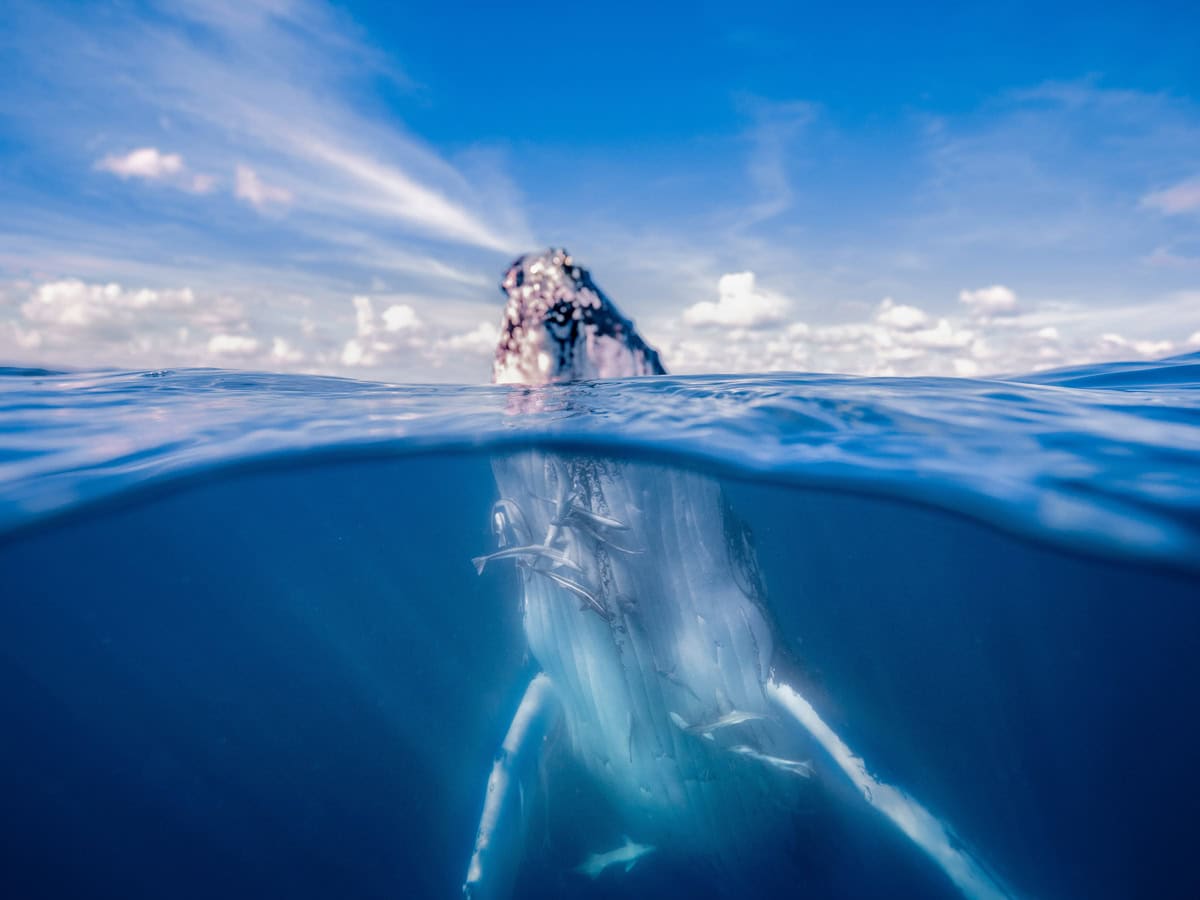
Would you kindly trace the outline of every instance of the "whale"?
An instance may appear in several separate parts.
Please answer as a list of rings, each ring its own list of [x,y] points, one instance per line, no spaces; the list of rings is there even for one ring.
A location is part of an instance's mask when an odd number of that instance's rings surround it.
[[[970,900],[1000,900],[1017,896],[944,820],[904,790],[879,778],[823,718],[771,613],[751,534],[716,479],[705,473],[649,461],[532,448],[508,453],[491,462],[498,494],[490,519],[496,548],[480,559],[511,560],[526,648],[535,668],[495,754],[462,889],[471,900],[509,897],[528,848],[528,824],[539,792],[554,791],[553,778],[545,778],[547,754],[564,754],[606,801],[625,843],[590,855],[596,873],[655,851],[639,869],[670,856],[703,873],[728,896],[742,896],[743,872],[794,865],[780,836],[814,791],[820,791],[818,768],[840,782],[839,789],[936,867],[954,892]],[[592,379],[665,376],[659,355],[564,248],[552,248],[517,258],[500,282],[506,301],[493,368],[493,382],[524,387],[511,395],[510,412],[519,416]]]

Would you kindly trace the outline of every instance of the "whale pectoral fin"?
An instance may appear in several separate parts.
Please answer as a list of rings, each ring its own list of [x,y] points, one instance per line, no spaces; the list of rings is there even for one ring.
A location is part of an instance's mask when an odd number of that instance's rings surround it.
[[[526,823],[526,792],[536,788],[536,772],[545,737],[557,718],[558,709],[549,678],[540,672],[529,683],[496,757],[489,777],[480,821],[463,888],[464,896],[473,900],[502,900],[509,897],[524,850]]]
[[[857,788],[867,803],[883,815],[934,862],[968,900],[1011,900],[1015,895],[1006,888],[975,859],[954,836],[948,825],[932,814],[914,799],[896,787],[880,782],[870,774],[865,764],[820,717],[810,703],[790,685],[772,676],[765,685],[767,697],[802,726]]]

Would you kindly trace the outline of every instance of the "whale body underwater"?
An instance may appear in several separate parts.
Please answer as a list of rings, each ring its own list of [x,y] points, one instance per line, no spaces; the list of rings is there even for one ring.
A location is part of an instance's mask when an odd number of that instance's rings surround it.
[[[480,572],[488,561],[515,563],[525,639],[537,667],[495,757],[462,891],[472,899],[509,897],[527,849],[528,822],[540,791],[555,791],[554,779],[543,777],[547,753],[565,753],[595,786],[618,818],[624,844],[600,846],[574,869],[576,879],[599,875],[607,869],[655,865],[668,854],[708,873],[718,892],[737,897],[745,883],[740,873],[790,864],[779,837],[794,813],[825,779],[839,780],[842,794],[879,817],[936,866],[961,897],[983,900],[1016,896],[939,817],[901,789],[875,778],[866,763],[826,723],[803,689],[793,657],[773,623],[750,535],[714,479],[704,474],[641,461],[528,450],[492,462],[499,497],[490,516],[498,551],[475,560]],[[521,256],[501,282],[507,301],[493,372],[494,382],[539,388],[512,396],[513,414],[580,380],[665,375],[659,356],[564,249]]]

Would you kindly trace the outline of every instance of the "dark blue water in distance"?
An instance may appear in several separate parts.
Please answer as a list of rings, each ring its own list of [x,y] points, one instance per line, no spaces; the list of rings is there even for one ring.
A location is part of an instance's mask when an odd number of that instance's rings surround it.
[[[823,717],[878,776],[935,809],[1020,898],[1196,897],[1200,658],[1200,354],[1149,364],[1112,364],[999,381],[781,375],[642,379],[543,389],[381,385],[335,379],[202,370],[144,373],[4,372],[0,377],[0,889],[2,897],[458,897],[495,751],[536,663],[526,654],[513,566],[492,565],[478,577],[469,559],[495,547],[487,516],[497,495],[492,458],[537,447],[587,457],[635,458],[712,473],[753,533],[769,607]],[[805,879],[747,872],[755,897],[960,897],[938,870],[825,767],[790,821],[788,850]],[[518,897],[706,897],[732,894],[662,853],[591,880],[572,871],[586,855],[613,847],[605,796],[569,764],[554,774],[518,880]]]

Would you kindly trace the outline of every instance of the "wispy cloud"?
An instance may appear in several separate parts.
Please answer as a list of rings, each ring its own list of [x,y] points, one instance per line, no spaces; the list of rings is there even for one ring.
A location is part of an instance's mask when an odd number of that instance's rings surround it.
[[[769,101],[762,98],[745,95],[738,98],[738,104],[752,123],[744,135],[751,148],[747,158],[747,176],[756,196],[745,208],[738,224],[742,228],[768,221],[787,211],[795,200],[791,170],[797,158],[796,143],[806,127],[818,116],[817,104],[804,101]]]
[[[1154,248],[1152,252],[1141,259],[1146,265],[1157,268],[1174,269],[1193,269],[1200,268],[1200,257],[1186,252],[1181,252],[1175,247],[1161,245]]]
[[[235,194],[239,199],[243,199],[260,211],[272,205],[282,205],[290,203],[293,197],[292,192],[284,188],[265,184],[255,171],[248,166],[239,164],[236,168]]]
[[[292,135],[290,146],[299,156],[326,168],[328,174],[351,184],[356,190],[339,198],[325,191],[321,201],[332,205],[339,201],[355,211],[407,223],[429,236],[492,250],[510,252],[518,247],[511,237],[502,236],[474,212],[400,168],[348,150],[341,146],[301,135]]]
[[[1169,187],[1146,194],[1141,201],[1143,206],[1171,215],[1200,211],[1200,175],[1186,180]]]
[[[42,8],[26,7],[26,30],[19,43],[46,83],[42,95],[25,100],[50,107],[68,94],[84,111],[75,119],[54,118],[54,140],[101,145],[99,168],[118,177],[170,183],[197,193],[212,193],[220,176],[228,179],[230,194],[258,211],[287,204],[290,214],[276,224],[279,229],[304,233],[306,245],[319,240],[323,229],[357,233],[366,240],[386,237],[389,243],[432,260],[457,253],[456,248],[510,254],[530,243],[519,207],[497,207],[492,187],[471,182],[451,163],[400,125],[365,88],[369,79],[387,78],[402,87],[407,81],[355,25],[335,9],[315,0],[247,0],[240,2],[161,4],[150,15],[127,9],[69,19]],[[56,46],[52,67],[41,50]],[[158,149],[169,140],[172,150]]]
[[[374,229],[390,227],[417,237],[508,253],[523,245],[521,230],[509,227],[520,215],[515,209],[498,211],[505,227],[492,222],[493,211],[477,200],[477,191],[453,166],[413,136],[384,122],[391,118],[353,98],[355,60],[372,57],[369,45],[330,8],[314,3],[265,4],[237,14],[224,4],[188,8],[191,17],[219,38],[219,51],[172,31],[147,35],[158,50],[147,53],[147,70],[154,77],[141,88],[148,101],[169,115],[196,123],[208,154],[239,147],[256,177],[288,193],[296,210],[362,229],[363,215],[371,217]]]
[[[1193,166],[1200,149],[1200,114],[1188,100],[1163,94],[1106,88],[1087,80],[1063,83],[1054,82],[1000,96],[979,113],[962,121],[944,121],[929,132],[926,146],[933,168],[925,199],[931,214],[917,222],[944,234],[952,246],[988,245],[991,249],[1029,257],[1037,252],[1086,250],[1092,261],[1102,263],[1125,258],[1123,253],[1157,229],[1135,212],[1136,206],[1180,209],[1187,201],[1187,183],[1147,197],[1147,188],[1166,173]]]

